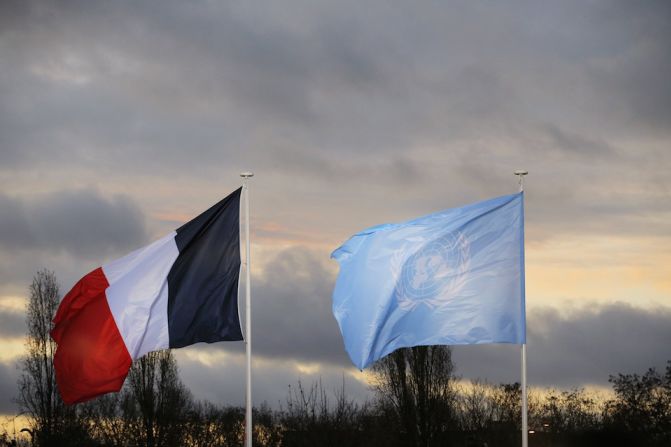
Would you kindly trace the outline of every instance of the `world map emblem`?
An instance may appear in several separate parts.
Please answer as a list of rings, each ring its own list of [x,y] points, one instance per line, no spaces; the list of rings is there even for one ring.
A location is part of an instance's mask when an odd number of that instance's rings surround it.
[[[426,243],[417,250],[417,244],[406,244],[394,254],[392,261],[392,273],[396,278],[396,286],[394,292],[399,308],[409,311],[420,305],[424,305],[432,309],[439,307],[457,295],[464,287],[466,280],[466,274],[470,265],[470,258],[469,241],[460,231],[454,231]]]

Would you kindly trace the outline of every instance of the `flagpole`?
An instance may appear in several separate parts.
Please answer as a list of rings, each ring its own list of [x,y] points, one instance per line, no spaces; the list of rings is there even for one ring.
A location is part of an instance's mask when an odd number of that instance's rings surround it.
[[[251,380],[251,346],[252,342],[251,327],[251,299],[250,262],[251,258],[250,243],[249,216],[249,194],[248,179],[253,177],[253,173],[249,171],[244,171],[240,175],[243,179],[243,189],[245,200],[245,224],[246,246],[245,256],[246,284],[245,290],[246,292],[246,315],[245,334],[246,356],[246,402],[245,425],[245,447],[252,447],[252,403]]]
[[[522,447],[528,447],[528,407],[527,384],[527,347],[526,342],[521,345],[521,395],[522,400],[521,404],[522,410]],[[528,174],[528,171],[524,170],[517,170],[513,173],[519,177],[519,191],[524,192],[524,176]],[[525,322],[525,332],[526,330],[526,320]],[[525,321],[526,319],[526,311],[525,313]]]

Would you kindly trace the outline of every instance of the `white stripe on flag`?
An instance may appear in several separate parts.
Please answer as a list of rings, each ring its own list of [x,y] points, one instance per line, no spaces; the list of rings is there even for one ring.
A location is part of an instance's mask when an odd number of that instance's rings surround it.
[[[173,232],[149,245],[103,266],[103,270],[110,285],[106,291],[107,300],[112,314],[131,358],[136,359],[153,350],[168,348],[169,342],[167,314],[168,294],[167,276],[179,253],[174,238],[177,232]]]

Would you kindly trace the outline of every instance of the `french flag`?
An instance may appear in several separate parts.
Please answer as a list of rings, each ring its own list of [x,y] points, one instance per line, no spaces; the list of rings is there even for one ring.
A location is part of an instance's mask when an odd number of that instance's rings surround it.
[[[243,339],[240,325],[237,300],[240,269],[239,217],[241,188],[203,213],[165,237],[95,270],[83,277],[62,300],[55,316],[51,336],[58,346],[54,358],[57,383],[64,402],[68,404],[86,401],[102,394],[120,390],[131,366],[132,361],[151,351],[188,346],[200,342],[234,341]]]

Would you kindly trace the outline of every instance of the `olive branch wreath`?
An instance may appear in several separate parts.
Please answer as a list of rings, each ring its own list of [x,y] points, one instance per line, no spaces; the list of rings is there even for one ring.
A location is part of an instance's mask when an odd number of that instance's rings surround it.
[[[439,243],[449,238],[449,243],[455,247],[461,261],[458,265],[456,272],[453,273],[450,280],[445,282],[444,286],[432,297],[421,299],[414,299],[409,296],[407,282],[403,275],[403,270],[408,260],[412,258],[416,252],[408,255],[408,244],[404,244],[400,249],[396,250],[392,256],[390,263],[391,267],[391,274],[395,285],[394,294],[398,304],[399,308],[405,311],[410,311],[421,304],[425,304],[432,310],[443,305],[445,301],[459,292],[465,285],[467,281],[465,273],[470,269],[470,261],[469,240],[460,232],[456,231],[431,242],[431,244],[435,243]]]

